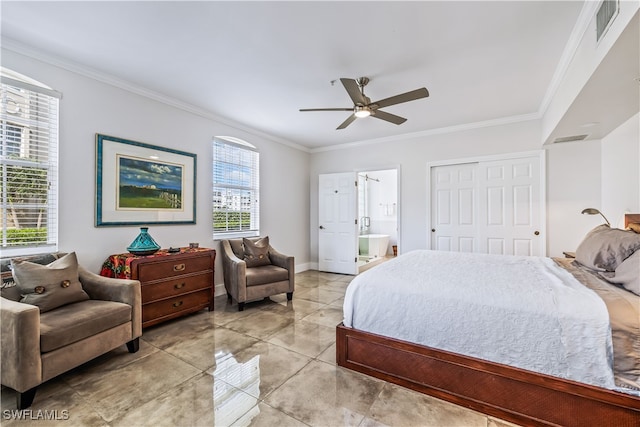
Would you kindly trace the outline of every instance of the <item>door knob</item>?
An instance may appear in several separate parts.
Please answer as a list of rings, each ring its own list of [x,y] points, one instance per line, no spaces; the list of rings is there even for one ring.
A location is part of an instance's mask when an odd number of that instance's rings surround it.
[[[319,229],[325,229],[325,227],[321,225],[320,224]]]
[[[434,232],[437,230],[434,228],[432,228],[431,231]]]
[[[534,235],[538,236],[540,233],[540,232],[536,230],[534,233]]]

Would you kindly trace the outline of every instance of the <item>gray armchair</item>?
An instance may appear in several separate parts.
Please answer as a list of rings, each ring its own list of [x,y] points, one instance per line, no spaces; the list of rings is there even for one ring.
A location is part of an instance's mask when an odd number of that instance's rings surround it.
[[[250,254],[246,253],[243,239],[221,240],[224,281],[228,299],[237,301],[239,311],[244,310],[245,302],[261,299],[285,292],[288,300],[292,300],[295,283],[294,257],[281,254],[268,243],[268,237],[247,239],[251,242],[266,244],[265,249],[268,253],[268,261],[262,262],[252,262]]]
[[[109,279],[90,272],[78,265],[77,270],[80,282],[89,299],[64,305],[44,312],[38,306],[20,302],[20,292],[14,287],[6,286],[11,280],[6,260],[3,264],[3,286],[0,300],[1,358],[1,384],[13,389],[18,393],[17,404],[19,410],[30,406],[35,396],[37,386],[46,381],[82,364],[123,344],[133,353],[139,350],[139,338],[142,334],[141,321],[141,293],[140,284],[137,280]],[[54,259],[58,259],[58,254],[49,254]]]

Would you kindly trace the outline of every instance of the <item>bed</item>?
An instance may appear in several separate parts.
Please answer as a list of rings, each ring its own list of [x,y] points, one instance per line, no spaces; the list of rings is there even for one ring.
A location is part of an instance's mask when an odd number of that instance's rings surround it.
[[[523,425],[595,425],[640,426],[640,287],[639,283],[640,234],[599,226],[587,235],[576,251],[577,260],[445,253],[434,251],[413,251],[374,268],[356,277],[346,290],[344,322],[337,327],[337,365],[377,377],[500,418]],[[635,294],[621,278],[630,275],[638,288]],[[401,308],[395,314],[391,307]]]

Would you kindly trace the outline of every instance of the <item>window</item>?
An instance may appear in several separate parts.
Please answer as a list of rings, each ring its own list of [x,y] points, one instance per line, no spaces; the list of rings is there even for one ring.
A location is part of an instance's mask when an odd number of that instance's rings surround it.
[[[1,244],[3,255],[11,256],[57,250],[57,199],[58,175],[57,171],[58,153],[58,107],[60,94],[30,79],[3,68],[1,76],[0,93],[1,100],[0,117],[0,220],[2,227]]]
[[[259,236],[259,154],[254,146],[238,139],[229,137],[216,137],[213,141],[213,192],[212,196],[213,208],[213,234],[215,239],[228,238],[244,236]]]

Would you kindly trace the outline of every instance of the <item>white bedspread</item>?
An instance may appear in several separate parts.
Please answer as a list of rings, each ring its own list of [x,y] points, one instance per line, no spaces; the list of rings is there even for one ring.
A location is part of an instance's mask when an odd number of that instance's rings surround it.
[[[604,301],[548,258],[503,256],[419,250],[408,253],[373,268],[355,277],[347,289],[344,304],[344,326],[534,371],[612,389],[614,388],[611,337],[608,313]]]

